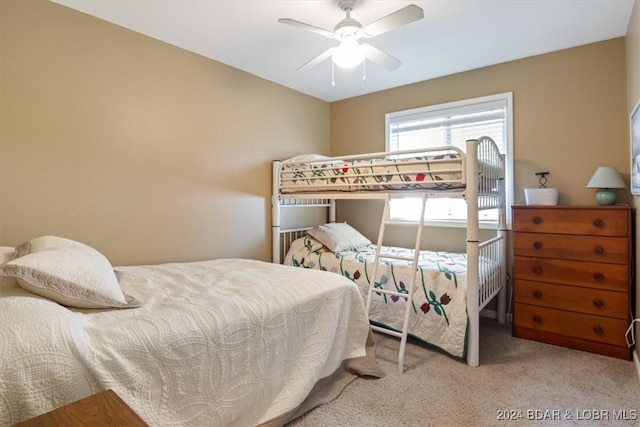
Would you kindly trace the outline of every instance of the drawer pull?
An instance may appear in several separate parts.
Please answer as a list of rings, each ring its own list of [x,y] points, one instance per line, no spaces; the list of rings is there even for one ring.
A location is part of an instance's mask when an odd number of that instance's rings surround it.
[[[598,282],[602,282],[604,279],[604,275],[601,273],[594,273],[593,275],[593,279]]]
[[[597,228],[603,228],[604,224],[604,221],[600,219],[596,219],[593,221],[593,225]]]
[[[534,249],[538,250],[542,249],[542,243],[540,242],[534,242],[533,247]]]
[[[542,322],[542,317],[539,315],[534,315],[533,318],[534,323],[539,324],[543,323]]]
[[[597,335],[602,335],[604,332],[603,328],[601,326],[597,326],[597,325],[593,327],[593,332]]]
[[[541,266],[537,265],[536,265],[533,267],[533,272],[538,275],[543,273],[543,269]]]
[[[541,224],[542,222],[542,218],[538,217],[534,217],[533,219],[533,223],[537,225]]]
[[[538,290],[537,290],[533,292],[533,297],[537,299],[541,299],[542,297],[542,292]]]
[[[600,246],[596,246],[594,249],[594,253],[600,255],[604,254],[604,248]]]
[[[599,298],[597,298],[593,300],[593,305],[597,308],[602,308],[604,306],[604,302]]]

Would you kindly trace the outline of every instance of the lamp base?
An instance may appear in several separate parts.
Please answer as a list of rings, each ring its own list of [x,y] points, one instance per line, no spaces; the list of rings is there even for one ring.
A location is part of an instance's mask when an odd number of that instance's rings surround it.
[[[599,189],[596,194],[596,201],[597,201],[599,205],[614,205],[616,202],[616,194],[612,191],[608,189]]]

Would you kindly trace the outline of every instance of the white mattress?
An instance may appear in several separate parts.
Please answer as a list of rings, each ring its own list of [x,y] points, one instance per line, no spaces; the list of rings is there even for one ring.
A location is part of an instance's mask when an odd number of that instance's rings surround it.
[[[213,426],[254,425],[270,420],[300,405],[317,381],[333,373],[345,359],[363,356],[369,328],[359,291],[351,281],[339,276],[251,260],[224,259],[211,261],[116,268],[123,291],[141,302],[143,307],[132,309],[69,309],[23,290],[13,282],[0,283],[0,425],[11,425],[108,388],[114,389],[149,425]]]

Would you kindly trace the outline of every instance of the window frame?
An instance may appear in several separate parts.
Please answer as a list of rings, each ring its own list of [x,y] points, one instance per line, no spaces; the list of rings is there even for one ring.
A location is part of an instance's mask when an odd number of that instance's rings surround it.
[[[514,202],[513,146],[513,92],[506,92],[496,94],[437,104],[389,113],[385,113],[385,151],[390,152],[391,122],[397,122],[397,118],[414,116],[419,114],[438,116],[437,112],[455,109],[462,113],[473,109],[473,105],[499,102],[504,102],[506,111],[504,143],[505,149],[505,202],[506,228],[511,230],[512,214],[509,208]],[[436,227],[466,228],[467,220],[433,219],[425,219],[424,225]],[[481,229],[495,229],[499,227],[499,221],[482,221],[478,222]],[[390,223],[405,224],[413,221],[393,219],[387,218]]]

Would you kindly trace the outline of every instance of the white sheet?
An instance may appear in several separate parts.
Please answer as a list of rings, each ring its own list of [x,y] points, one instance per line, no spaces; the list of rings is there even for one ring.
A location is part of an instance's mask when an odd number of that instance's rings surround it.
[[[143,307],[132,309],[69,309],[25,291],[9,281],[0,285],[0,425],[11,425],[111,387],[149,424],[166,426],[177,425],[253,425],[270,420],[298,406],[318,380],[331,374],[344,359],[363,356],[369,328],[360,294],[356,286],[348,279],[335,275],[250,260],[224,259],[191,263],[116,268],[123,291],[139,300]]]

